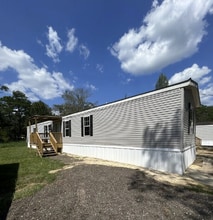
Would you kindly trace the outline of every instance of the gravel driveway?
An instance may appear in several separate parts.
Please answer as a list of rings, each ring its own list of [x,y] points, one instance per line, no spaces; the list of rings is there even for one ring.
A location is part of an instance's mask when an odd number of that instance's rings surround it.
[[[171,184],[160,182],[151,177],[145,172],[141,170],[114,166],[81,164],[77,165],[78,161],[64,155],[53,158],[62,160],[67,164],[76,164],[73,168],[66,169],[59,172],[57,179],[51,184],[45,187],[33,196],[19,200],[14,201],[11,206],[7,218],[9,220],[16,219],[31,220],[35,219],[42,220],[55,219],[59,220],[63,219],[76,220],[115,220],[164,219],[213,219],[213,195],[188,190],[182,186],[175,186]]]

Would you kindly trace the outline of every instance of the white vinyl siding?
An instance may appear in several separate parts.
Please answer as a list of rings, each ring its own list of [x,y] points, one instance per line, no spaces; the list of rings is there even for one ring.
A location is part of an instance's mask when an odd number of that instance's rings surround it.
[[[213,146],[213,125],[197,125],[196,128],[196,136],[201,139],[201,145],[206,146]]]
[[[47,133],[48,132],[48,128],[52,127],[53,122],[51,121],[44,121],[46,122],[42,122],[37,124],[38,133],[45,133],[45,129]],[[31,133],[34,132],[36,129],[36,127],[34,123],[33,125],[29,126],[31,127],[27,126],[27,139],[29,142],[30,138],[30,131]]]
[[[176,89],[143,97],[137,97],[133,99],[115,103],[111,105],[107,105],[68,116],[63,120],[72,120],[72,138],[64,137],[64,143],[81,144],[85,143],[90,144],[128,146],[144,148],[180,148],[181,130],[181,88]],[[81,117],[86,117],[92,114],[93,116],[93,137],[81,137]]]
[[[184,131],[184,148],[191,146],[195,146],[195,121],[196,123],[195,114],[195,104],[194,104],[191,90],[189,90],[185,88],[184,95]],[[189,109],[189,102],[190,104],[190,108],[192,109]]]

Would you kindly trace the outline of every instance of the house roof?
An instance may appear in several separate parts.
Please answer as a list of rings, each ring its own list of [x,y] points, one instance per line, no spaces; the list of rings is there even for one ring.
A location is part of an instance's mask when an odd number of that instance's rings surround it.
[[[55,116],[41,115],[35,115],[31,117],[30,116],[29,121],[35,121],[36,120],[40,122],[51,120],[52,121],[61,121],[62,117],[60,116]]]
[[[68,116],[63,116],[63,118],[69,117],[69,115],[73,115],[82,113],[83,112],[88,112],[94,109],[101,108],[105,106],[108,106],[132,100],[142,97],[144,97],[155,94],[172,90],[179,88],[187,88],[191,90],[195,103],[195,107],[200,107],[201,103],[200,102],[200,98],[199,94],[198,85],[195,81],[190,78],[191,79],[186,80],[179,83],[175,84],[159,89],[152,90],[148,92],[143,93],[126,98],[111,102],[95,107],[91,109],[86,110],[79,112],[67,115]]]
[[[191,82],[190,89],[191,87],[192,92],[195,102],[196,107],[200,107],[201,105],[200,97],[199,92],[198,84],[190,78]]]

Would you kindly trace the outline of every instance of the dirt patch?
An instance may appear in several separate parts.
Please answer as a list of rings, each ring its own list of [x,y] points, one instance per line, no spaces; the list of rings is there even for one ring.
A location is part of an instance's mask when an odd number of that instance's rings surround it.
[[[193,164],[189,167],[184,175],[172,174],[154,170],[144,168],[128,164],[119,163],[115,162],[98,159],[97,158],[83,157],[69,154],[59,155],[53,158],[61,161],[66,164],[62,169],[50,171],[50,173],[54,173],[63,170],[70,169],[76,166],[84,164],[93,165],[101,165],[117,167],[122,167],[132,169],[136,169],[145,172],[147,176],[152,178],[163,183],[168,183],[174,185],[186,186],[189,185],[199,186],[211,190],[211,187],[213,187],[213,151],[201,148],[197,148],[197,155],[196,159]]]
[[[66,155],[62,155],[53,158],[63,160],[70,167],[59,172],[56,181],[45,187],[33,196],[20,200],[13,201],[7,216],[7,220],[22,219],[68,219],[81,220],[85,219],[92,220],[103,220],[114,219],[118,220],[165,219],[213,219],[213,195],[197,191],[190,190],[186,187],[188,183],[186,181],[198,182],[186,174],[183,176],[168,174],[117,163],[89,158],[77,157],[70,157]]]

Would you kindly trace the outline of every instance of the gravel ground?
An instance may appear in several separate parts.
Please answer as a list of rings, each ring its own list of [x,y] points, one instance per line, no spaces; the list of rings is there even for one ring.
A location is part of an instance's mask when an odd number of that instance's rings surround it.
[[[141,170],[102,165],[96,165],[80,164],[81,161],[64,155],[53,157],[61,160],[68,164],[75,164],[74,167],[60,171],[56,180],[51,184],[45,187],[34,195],[30,197],[19,200],[13,201],[7,216],[8,220],[16,220],[20,219],[27,220],[39,219],[52,220],[56,219],[89,220],[103,220],[114,219],[118,220],[161,219],[213,219],[213,195],[188,190],[182,186],[176,186],[158,181],[152,178],[145,172]]]

